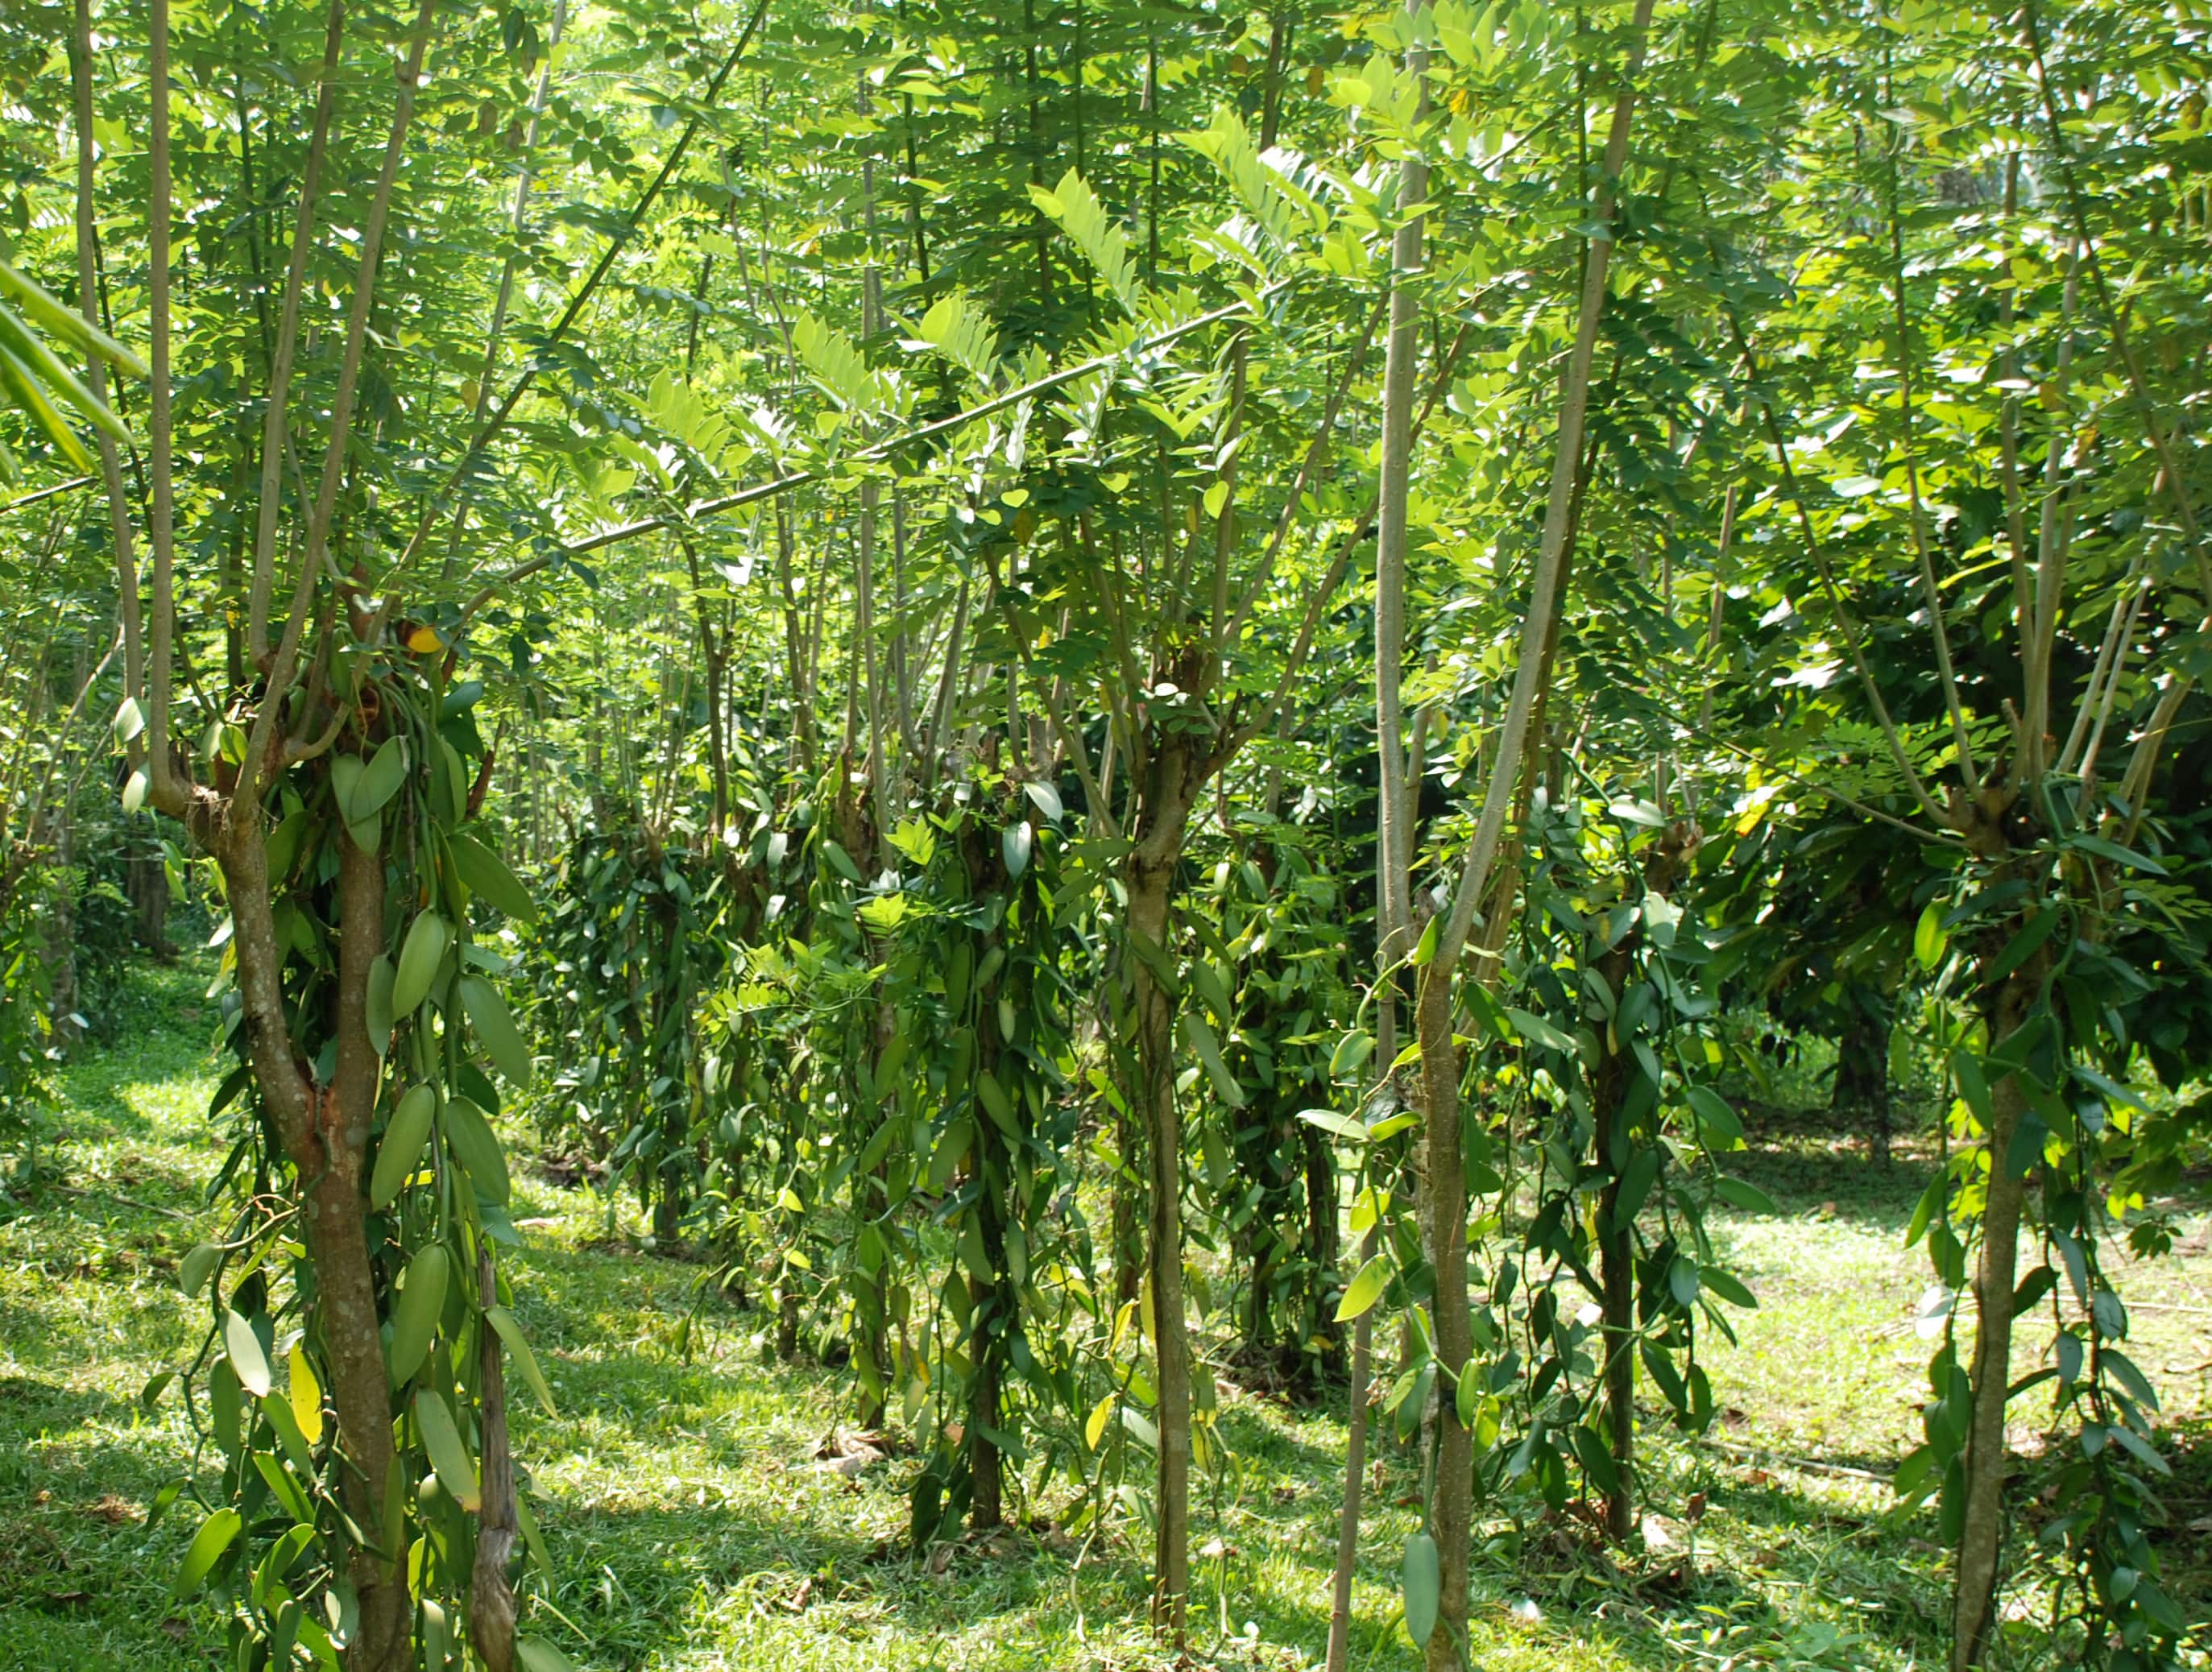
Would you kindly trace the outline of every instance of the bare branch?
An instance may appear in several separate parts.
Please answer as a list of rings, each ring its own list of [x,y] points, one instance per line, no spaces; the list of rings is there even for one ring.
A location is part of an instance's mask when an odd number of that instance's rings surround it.
[[[247,654],[255,666],[265,669],[269,654],[268,624],[274,572],[274,547],[280,496],[279,480],[287,452],[288,403],[297,341],[305,270],[313,244],[319,192],[335,101],[343,28],[345,0],[331,0],[315,111],[301,181],[263,420],[258,493],[250,581],[246,633]]]

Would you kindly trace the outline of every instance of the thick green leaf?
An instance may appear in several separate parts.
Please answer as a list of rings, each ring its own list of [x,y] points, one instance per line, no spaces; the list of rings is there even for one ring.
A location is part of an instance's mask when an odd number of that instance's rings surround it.
[[[501,1146],[483,1111],[470,1098],[456,1096],[446,1100],[441,1119],[449,1152],[483,1197],[503,1207],[510,1201],[511,1180]]]
[[[422,1365],[436,1332],[447,1292],[451,1262],[443,1244],[431,1243],[420,1249],[410,1262],[392,1316],[388,1360],[391,1379],[395,1387],[405,1383]]]
[[[1577,1425],[1572,1431],[1572,1441],[1575,1451],[1591,1482],[1601,1493],[1611,1494],[1619,1493],[1620,1481],[1618,1466],[1607,1448],[1606,1440],[1594,1429],[1585,1425]]]
[[[372,1177],[370,1197],[373,1207],[381,1210],[396,1198],[420,1160],[436,1109],[435,1088],[427,1083],[413,1087],[401,1098],[380,1140]]]
[[[1972,1053],[1962,1047],[1953,1052],[1951,1061],[1960,1095],[1985,1131],[1993,1122],[1993,1104],[1988,1082],[1981,1062]]]
[[[820,842],[820,851],[823,856],[836,871],[848,880],[857,884],[861,880],[860,872],[851,857],[841,845],[825,836]]]
[[[2155,860],[2124,846],[2094,836],[2083,834],[2069,838],[2068,844],[2125,866],[2161,876],[2169,874],[2166,867]]]
[[[265,1352],[249,1320],[234,1310],[226,1310],[223,1333],[226,1353],[241,1385],[257,1399],[267,1395],[274,1381]]]
[[[1755,1309],[1758,1304],[1755,1296],[1742,1282],[1732,1274],[1717,1268],[1708,1266],[1701,1268],[1699,1277],[1704,1286],[1731,1304],[1746,1309]]]
[[[1300,1112],[1298,1119],[1347,1141],[1363,1144],[1370,1141],[1370,1134],[1366,1126],[1359,1121],[1325,1109],[1310,1109]]]
[[[194,1246],[183,1259],[179,1268],[178,1285],[181,1292],[188,1298],[196,1297],[204,1286],[221,1256],[221,1249],[212,1243],[202,1243]]]
[[[2045,906],[2014,934],[1996,958],[1979,976],[1984,983],[1992,984],[2005,978],[2027,961],[2040,948],[2056,929],[2061,915],[2061,908],[2054,903]]]
[[[1707,1085],[1694,1085],[1688,1090],[1687,1099],[1696,1116],[1704,1140],[1711,1147],[1726,1150],[1740,1146],[1744,1130],[1740,1118],[1718,1091]]]
[[[556,1414],[553,1399],[532,1348],[517,1321],[508,1309],[498,1304],[485,1309],[486,1316],[549,1415]]]
[[[1356,1319],[1371,1308],[1385,1292],[1391,1274],[1389,1262],[1384,1256],[1377,1255],[1366,1262],[1357,1274],[1341,1298],[1335,1314],[1335,1321],[1340,1322]]]
[[[1697,1298],[1700,1285],[1700,1273],[1698,1262],[1688,1256],[1677,1256],[1668,1269],[1668,1280],[1670,1291],[1676,1302],[1685,1307],[1692,1306]]]
[[[1722,1177],[1715,1182],[1716,1194],[1723,1200],[1741,1209],[1766,1214],[1778,1214],[1780,1211],[1778,1204],[1766,1193],[1746,1181],[1732,1177]]]
[[[408,752],[404,739],[396,735],[386,739],[362,770],[352,788],[349,802],[343,809],[349,824],[365,822],[376,817],[404,782],[408,769]]]
[[[447,849],[459,879],[477,897],[509,920],[530,925],[538,921],[538,908],[532,897],[500,856],[489,848],[466,833],[453,832],[445,836]]]
[[[1248,1102],[1247,1095],[1226,1066],[1213,1033],[1203,1017],[1195,1012],[1186,1012],[1182,1021],[1185,1037],[1203,1066],[1218,1094],[1231,1108],[1243,1109]]]
[[[241,1530],[242,1520],[236,1510],[226,1506],[213,1512],[196,1532],[172,1588],[174,1595],[181,1596],[196,1590]]]
[[[579,1672],[574,1662],[561,1651],[544,1639],[524,1634],[516,1639],[515,1647],[517,1656],[526,1672]]]
[[[988,1069],[977,1071],[975,1087],[978,1097],[993,1121],[1010,1138],[1018,1140],[1019,1131],[1014,1119],[1012,1105],[1006,1093]]]
[[[371,963],[363,1019],[373,1047],[380,1057],[388,1055],[395,1019],[392,1000],[396,980],[396,968],[388,954],[380,954]]]
[[[482,1506],[477,1470],[444,1398],[428,1388],[416,1390],[412,1405],[425,1450],[440,1484],[465,1510],[473,1513]]]
[[[1218,969],[1203,958],[1194,958],[1187,965],[1189,982],[1217,1017],[1226,1025],[1233,1020],[1234,1005],[1229,985]]]
[[[1577,1049],[1575,1040],[1545,1019],[1525,1010],[1507,1006],[1504,1012],[1519,1035],[1531,1043],[1565,1054],[1572,1054]]]
[[[1346,1033],[1340,1040],[1332,1053],[1330,1069],[1332,1079],[1345,1079],[1355,1073],[1374,1052],[1376,1042],[1373,1035],[1360,1031]]]
[[[1933,970],[1941,962],[1948,944],[1948,935],[1944,925],[1944,909],[1941,900],[1930,899],[1917,922],[1913,941],[1914,955],[1923,969]]]
[[[533,1064],[531,1051],[496,989],[483,977],[472,973],[461,976],[459,984],[462,1005],[482,1046],[501,1073],[519,1090],[526,1090],[532,1081]]]
[[[403,943],[396,970],[391,1003],[395,1018],[412,1014],[426,999],[452,939],[451,926],[433,909],[417,913]]]
[[[1407,1632],[1416,1648],[1425,1648],[1437,1628],[1441,1596],[1440,1553],[1433,1539],[1425,1529],[1417,1531],[1409,1538],[1401,1565],[1401,1582]]]

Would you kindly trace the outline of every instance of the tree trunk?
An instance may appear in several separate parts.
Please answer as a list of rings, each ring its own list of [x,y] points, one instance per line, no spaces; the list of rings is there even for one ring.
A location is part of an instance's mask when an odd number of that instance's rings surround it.
[[[2014,1176],[2008,1161],[2013,1138],[2027,1106],[2026,1090],[2018,1074],[2010,1074],[1991,1086],[1991,1125],[1985,1141],[1991,1168],[1973,1286],[1977,1303],[1977,1321],[1971,1365],[1972,1413],[1964,1462],[1966,1509],[1959,1549],[1950,1664],[1953,1672],[1965,1672],[1984,1663],[1993,1628],[2005,1518],[2003,1499],[2008,1456],[2005,1436],[2019,1235],[2027,1191],[2026,1176]],[[1988,1031],[1994,1046],[2000,1046],[2025,1023],[2039,993],[2044,961],[2039,956],[2007,979],[1990,1011]]]
[[[58,1039],[74,1043],[82,1033],[76,1018],[80,1005],[76,942],[76,886],[74,860],[74,817],[70,798],[64,796],[46,816],[52,842],[54,887],[52,909],[46,927],[45,960],[47,965],[49,1012]]]
[[[1618,1049],[1605,1049],[1592,1079],[1591,1116],[1598,1156],[1612,1174],[1601,1194],[1599,1237],[1601,1324],[1607,1450],[1617,1477],[1603,1504],[1606,1534],[1615,1544],[1625,1544],[1636,1530],[1634,1388],[1635,1279],[1633,1225],[1616,1218],[1621,1178],[1635,1140],[1623,1130],[1618,1156],[1613,1152],[1613,1133],[1623,1106],[1629,1060]],[[1632,967],[1629,940],[1600,958],[1595,970],[1616,1000],[1624,992]]]
[[[1191,1459],[1188,1348],[1185,1325],[1181,1221],[1181,1126],[1174,1085],[1174,1000],[1145,956],[1131,959],[1137,1064],[1131,1110],[1146,1135],[1149,1154],[1150,1266],[1152,1290],[1152,1332],[1157,1356],[1158,1458],[1156,1554],[1152,1610],[1153,1624],[1181,1640],[1185,1628],[1188,1588],[1188,1472]],[[1170,885],[1181,843],[1179,827],[1171,849],[1164,856],[1141,843],[1127,866],[1128,932],[1160,958],[1166,955]]]
[[[507,1571],[519,1531],[507,1429],[501,1336],[488,1322],[479,1321],[480,1420],[482,1461],[481,1510],[470,1598],[469,1633],[487,1672],[514,1672],[516,1603]],[[498,1304],[496,1272],[489,1241],[479,1243],[478,1290],[480,1306],[488,1309]]]
[[[1871,1156],[1886,1170],[1891,1165],[1891,1093],[1887,1062],[1893,1022],[1886,1006],[1877,1012],[1863,1009],[1856,1012],[1839,1043],[1831,1101],[1831,1113],[1851,1123],[1864,1125]]]
[[[1467,1204],[1459,1100],[1460,1057],[1452,1036],[1450,973],[1431,964],[1419,986],[1416,1016],[1425,1112],[1424,1159],[1426,1169],[1428,1255],[1435,1271],[1434,1322],[1437,1358],[1454,1377],[1465,1373],[1472,1352],[1467,1266]],[[1457,1402],[1440,1388],[1436,1416],[1437,1468],[1429,1528],[1437,1546],[1442,1578],[1437,1626],[1426,1646],[1426,1664],[1431,1672],[1459,1672],[1467,1626],[1468,1570],[1473,1494],[1473,1438],[1459,1418]]]
[[[1603,1508],[1607,1535],[1616,1544],[1626,1544],[1636,1529],[1634,1433],[1634,1252],[1632,1226],[1613,1222],[1621,1181],[1617,1176],[1606,1184],[1601,1196],[1601,1336],[1606,1357],[1604,1369],[1607,1448],[1617,1476],[1613,1487],[1605,1494]]]
[[[167,873],[163,854],[157,845],[149,852],[137,850],[134,849],[126,860],[126,893],[136,912],[136,933],[142,946],[157,959],[165,962],[174,957],[174,949],[167,936],[166,921],[170,900]]]
[[[1297,1138],[1304,1150],[1306,1223],[1305,1237],[1307,1262],[1302,1314],[1303,1340],[1335,1342],[1328,1316],[1327,1298],[1340,1257],[1339,1213],[1337,1176],[1329,1140],[1318,1128],[1300,1122]],[[1336,1343],[1326,1356],[1331,1368],[1342,1363],[1340,1343]],[[1318,1382],[1321,1365],[1314,1365],[1315,1379]]]
[[[341,835],[336,1079],[331,1085],[315,1085],[294,1057],[281,988],[281,953],[274,937],[270,890],[258,809],[250,809],[217,848],[233,913],[245,1031],[257,1085],[302,1182],[301,1226],[315,1280],[308,1331],[321,1347],[336,1413],[345,1511],[369,1541],[386,1539],[385,1505],[395,1470],[392,1403],[380,1329],[376,1277],[367,1240],[362,1166],[381,1069],[365,1026],[369,968],[383,945],[384,861]],[[412,1606],[400,1561],[384,1560],[364,1544],[354,1547],[349,1566],[359,1603],[359,1626],[346,1656],[347,1672],[395,1672],[411,1664]]]
[[[1137,1176],[1150,1147],[1126,1097],[1123,1109],[1115,1111],[1115,1151],[1121,1162],[1112,1180],[1111,1232],[1116,1308],[1135,1302],[1140,1290],[1146,1244],[1140,1226],[1140,1190]]]
[[[1348,1661],[1352,1593],[1361,1520],[1368,1423],[1368,1407],[1374,1307],[1369,1307],[1355,1322],[1351,1351],[1347,1398],[1347,1437],[1345,1482],[1340,1511],[1339,1541],[1332,1586],[1332,1603],[1325,1663],[1329,1672],[1342,1672]],[[1375,1256],[1378,1243],[1378,1231],[1371,1227],[1361,1242],[1361,1264]]]

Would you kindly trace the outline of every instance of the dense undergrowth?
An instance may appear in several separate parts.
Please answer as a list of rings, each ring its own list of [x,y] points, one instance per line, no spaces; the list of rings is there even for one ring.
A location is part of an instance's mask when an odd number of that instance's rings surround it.
[[[590,1669],[1139,1668],[1160,1663],[1144,1628],[1145,1554],[1135,1529],[1079,1543],[1054,1529],[1054,1497],[1023,1503],[1018,1528],[915,1554],[905,1544],[914,1460],[891,1435],[879,1461],[839,1438],[850,1385],[841,1374],[771,1360],[772,1319],[702,1296],[697,1267],[640,1250],[644,1223],[627,1201],[611,1237],[605,1201],[518,1166],[516,1286],[559,1411],[518,1410],[516,1445],[560,1579],[528,1622]],[[1930,1158],[1909,1142],[1887,1172],[1813,1116],[1757,1126],[1741,1170],[1772,1195],[1780,1213],[1724,1218],[1719,1229],[1763,1298],[1736,1347],[1711,1349],[1723,1419],[1704,1441],[1679,1443],[1657,1422],[1645,1552],[1629,1566],[1599,1553],[1575,1522],[1479,1526],[1473,1660],[1492,1672],[1697,1666],[1907,1669],[1940,1657],[1946,1573],[1929,1514],[1896,1509],[1886,1474],[1915,1437],[1926,1348],[1912,1323],[1922,1277],[1900,1237]],[[177,1672],[220,1663],[220,1599],[173,1602],[168,1587],[197,1513],[148,1520],[163,1483],[211,1465],[173,1387],[146,1407],[148,1381],[197,1353],[204,1316],[176,1292],[177,1262],[203,1233],[202,1190],[221,1157],[203,1110],[213,1085],[204,971],[182,967],[141,977],[120,1002],[115,1046],[88,1049],[59,1076],[41,1177],[16,1180],[0,1224],[0,1667]],[[1244,1388],[1222,1370],[1223,1431],[1236,1455],[1200,1492],[1194,1653],[1206,1663],[1290,1669],[1320,1659],[1343,1438],[1341,1417]],[[2212,1617],[2204,1518],[2212,1515],[2212,1215],[2188,1201],[2179,1253],[2127,1274],[2137,1346],[2170,1393],[2165,1561],[2191,1619]],[[1387,1447],[1375,1468],[1352,1663],[1370,1669],[1411,1665],[1388,1560],[1416,1523],[1419,1483],[1411,1453]],[[2030,1461],[2020,1513],[2035,1518],[2035,1435],[2014,1437]]]

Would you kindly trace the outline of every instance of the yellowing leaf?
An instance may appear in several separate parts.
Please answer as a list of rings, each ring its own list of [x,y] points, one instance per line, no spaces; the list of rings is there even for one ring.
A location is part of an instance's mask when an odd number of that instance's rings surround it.
[[[289,1354],[289,1391],[290,1406],[303,1438],[311,1447],[319,1440],[324,1424],[321,1390],[306,1354],[301,1347],[295,1345]]]

